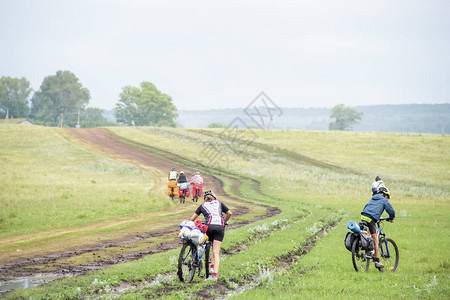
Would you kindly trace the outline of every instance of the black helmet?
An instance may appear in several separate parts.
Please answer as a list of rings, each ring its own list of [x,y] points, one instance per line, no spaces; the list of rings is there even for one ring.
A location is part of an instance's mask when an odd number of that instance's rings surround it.
[[[380,181],[382,179],[378,176],[376,176],[375,181]]]
[[[384,186],[383,186],[378,189],[378,193],[382,193],[388,197],[389,200],[391,196],[391,195],[388,189]]]
[[[204,192],[204,200],[206,200],[206,197],[209,195],[213,196],[215,200],[216,199],[218,199],[216,197],[211,190],[207,190],[209,191]]]

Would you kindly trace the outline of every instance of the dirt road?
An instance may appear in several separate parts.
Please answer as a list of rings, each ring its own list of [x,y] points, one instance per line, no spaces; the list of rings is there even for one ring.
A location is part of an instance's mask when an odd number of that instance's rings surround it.
[[[137,259],[143,256],[165,251],[179,247],[181,242],[174,235],[178,228],[173,225],[165,228],[149,231],[149,226],[144,226],[132,228],[133,232],[124,230],[120,236],[115,235],[98,243],[82,244],[77,240],[73,241],[70,248],[62,251],[46,252],[31,256],[23,255],[13,261],[0,263],[0,282],[3,286],[19,278],[45,274],[52,274],[56,279],[65,276],[70,276],[84,274],[91,271],[107,267],[113,264]],[[115,136],[105,129],[94,128],[96,129],[65,129],[64,132],[70,136],[69,140],[75,138],[79,140],[89,149],[101,152],[106,155],[125,160],[145,169],[149,167],[154,170],[158,170],[159,174],[165,174],[173,167],[191,174],[197,171],[181,163],[184,158],[151,146],[140,144]],[[204,180],[208,183],[207,188],[214,190],[217,195],[232,200],[238,216],[249,212],[249,207],[256,206],[263,208],[265,212],[248,221],[233,224],[230,229],[278,214],[280,212],[277,208],[254,204],[226,195],[222,183],[217,177],[203,173]],[[98,257],[100,252],[102,257],[91,263],[85,263],[84,256],[93,255]],[[233,190],[238,195],[239,180],[234,179]],[[148,247],[142,250],[141,244],[145,242]],[[157,244],[151,240],[156,238],[160,239]],[[174,215],[174,223],[179,216]],[[148,216],[149,220],[153,216]],[[164,242],[160,242],[163,237]],[[122,251],[117,251],[118,247]]]

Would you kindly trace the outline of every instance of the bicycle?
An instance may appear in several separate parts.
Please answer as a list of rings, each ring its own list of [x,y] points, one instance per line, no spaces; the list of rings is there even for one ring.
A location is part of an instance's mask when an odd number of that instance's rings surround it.
[[[396,243],[390,238],[386,238],[385,234],[381,230],[381,223],[384,221],[390,221],[390,218],[381,218],[377,223],[377,236],[379,243],[380,261],[384,266],[384,268],[380,268],[379,271],[383,272],[385,268],[386,269],[391,272],[395,271],[398,266],[399,260],[399,251]],[[376,258],[374,257],[375,253],[374,250],[369,251],[362,248],[361,242],[361,238],[355,238],[352,244],[352,259],[353,265],[356,271],[368,271],[370,263],[370,260]],[[361,225],[365,222],[361,222],[359,227],[366,227],[366,225]]]
[[[201,196],[202,192],[201,193],[202,186],[197,184],[194,184],[192,188],[193,196],[193,202],[197,202],[199,197]]]
[[[180,204],[183,203],[185,203],[185,198],[187,197],[189,190],[183,189],[180,188],[179,191],[179,200]]]
[[[171,199],[172,200],[174,200],[175,196],[178,195],[178,189],[176,185],[176,181],[168,181],[166,184],[168,188],[168,189],[167,193]]]
[[[187,239],[183,239],[183,245],[179,255],[178,264],[178,270],[177,274],[181,282],[186,282],[188,283],[192,281],[196,273],[197,273],[200,278],[208,278],[210,275],[210,255],[212,246],[208,239],[203,245],[196,246],[192,241]],[[205,262],[205,274],[202,273],[203,261]]]

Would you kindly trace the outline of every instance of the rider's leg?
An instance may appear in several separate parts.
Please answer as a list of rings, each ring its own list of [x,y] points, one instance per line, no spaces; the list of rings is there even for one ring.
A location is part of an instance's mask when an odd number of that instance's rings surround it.
[[[214,273],[218,273],[220,260],[219,255],[221,244],[223,242],[215,240],[213,242],[213,251],[211,259],[211,264],[215,265],[214,266]]]
[[[384,266],[379,260],[380,254],[379,247],[379,243],[376,232],[375,234],[371,234],[371,235],[375,242],[375,256],[374,261],[376,268],[381,269],[385,268],[384,267]]]
[[[377,233],[375,233],[371,234],[371,235],[374,240],[375,244],[375,258],[379,259],[380,255],[379,254],[379,244],[377,236]]]

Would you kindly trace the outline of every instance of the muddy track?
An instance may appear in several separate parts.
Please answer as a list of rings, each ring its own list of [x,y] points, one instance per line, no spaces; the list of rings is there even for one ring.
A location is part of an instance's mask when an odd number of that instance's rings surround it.
[[[318,230],[306,238],[302,244],[297,248],[285,254],[281,255],[271,268],[271,272],[280,274],[287,271],[292,264],[298,261],[312,250],[316,244],[325,234],[336,226],[342,218],[338,217],[337,219],[328,221]],[[226,299],[229,295],[238,294],[243,291],[256,288],[261,285],[258,279],[258,274],[253,274],[247,277],[242,277],[239,284],[231,280],[227,282],[220,280],[212,284],[203,290],[195,292],[195,295],[189,295],[194,299],[211,299],[213,294],[215,299]],[[177,285],[169,280],[165,283],[162,283],[150,292],[148,288],[149,282],[139,283],[135,285],[128,286],[128,293],[138,292],[147,288],[148,293],[146,298],[157,299],[163,296],[167,296],[174,292],[188,289],[189,285]],[[253,237],[253,241],[243,241],[243,243],[235,246],[231,252],[224,252],[223,255],[225,257],[238,254],[252,244],[257,240],[261,240],[269,236],[273,233],[281,229],[282,226],[276,226],[270,230],[264,233],[259,233]],[[119,296],[123,295],[120,287],[114,287],[114,295]],[[175,281],[179,281],[173,274],[162,274]],[[296,220],[291,220],[291,222],[296,222],[308,216],[306,215],[299,215]]]
[[[54,264],[59,260],[74,257],[88,253],[95,255],[95,251],[122,246],[133,243],[139,240],[150,240],[155,237],[168,236],[179,230],[174,225],[161,230],[150,232],[140,232],[114,240],[110,240],[87,246],[75,246],[69,250],[41,256],[23,258],[8,264],[0,265],[0,283],[4,283],[19,278],[28,277],[38,274],[55,274],[59,277],[81,275],[91,271],[107,267],[113,264],[134,260],[143,256],[174,249],[180,246],[180,240],[170,237],[165,242],[143,250],[127,252],[99,260],[93,263],[78,265]],[[108,155],[126,160],[142,167],[148,166],[154,169],[160,170],[165,173],[173,167],[191,174],[197,170],[201,170],[206,183],[205,188],[214,190],[218,196],[225,196],[233,201],[235,209],[234,216],[248,213],[249,202],[227,195],[223,188],[223,183],[214,175],[207,173],[207,167],[166,151],[150,146],[134,142],[114,135],[104,129],[95,129],[66,129],[65,132],[88,146]],[[230,229],[239,227],[280,213],[279,208],[251,203],[265,208],[266,212],[262,215],[257,216],[250,220],[230,225]],[[233,185],[233,193],[239,196],[239,180],[232,177]],[[45,271],[41,265],[53,264],[51,271]],[[259,193],[259,185],[258,181],[253,181],[255,189]],[[235,175],[230,173],[221,175]],[[241,205],[235,203],[243,203]]]

